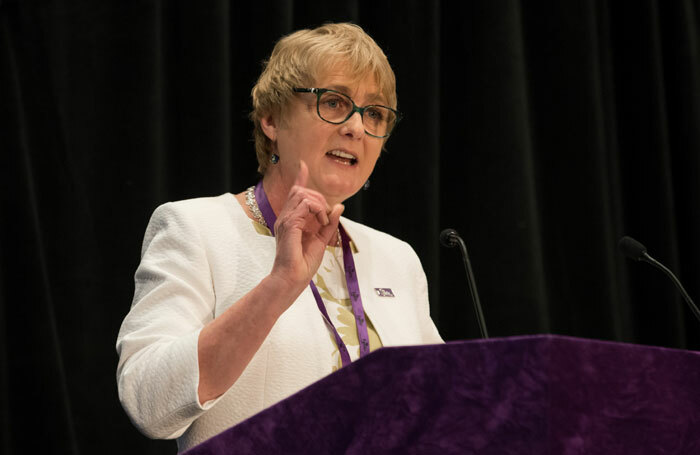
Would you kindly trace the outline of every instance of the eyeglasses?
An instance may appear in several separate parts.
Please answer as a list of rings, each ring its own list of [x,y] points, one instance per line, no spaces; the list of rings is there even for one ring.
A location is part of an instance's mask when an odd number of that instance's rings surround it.
[[[389,107],[381,105],[369,105],[359,108],[348,95],[331,89],[319,88],[294,88],[293,91],[299,93],[314,93],[317,97],[317,113],[322,120],[332,124],[341,124],[345,122],[356,112],[360,113],[366,134],[378,138],[384,138],[389,136],[396,125],[403,116],[400,112]]]

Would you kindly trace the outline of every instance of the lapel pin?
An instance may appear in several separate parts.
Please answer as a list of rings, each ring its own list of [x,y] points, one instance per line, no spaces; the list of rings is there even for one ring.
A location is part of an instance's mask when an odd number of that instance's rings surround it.
[[[375,291],[379,297],[395,297],[392,290],[389,288],[374,288]]]

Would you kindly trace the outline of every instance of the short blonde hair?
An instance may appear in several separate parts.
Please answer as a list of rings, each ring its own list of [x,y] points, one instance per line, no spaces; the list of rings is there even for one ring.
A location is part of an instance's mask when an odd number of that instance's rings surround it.
[[[293,89],[297,87],[308,87],[314,84],[322,75],[338,65],[343,65],[351,79],[359,80],[365,76],[372,75],[378,83],[380,92],[390,107],[396,109],[397,105],[395,76],[385,54],[372,38],[358,25],[347,23],[330,23],[311,30],[307,29],[297,31],[280,39],[276,44],[269,58],[264,64],[263,70],[251,93],[252,97],[253,107],[250,117],[254,124],[254,137],[259,172],[264,175],[269,165],[272,151],[272,142],[263,132],[260,122],[267,115],[281,115],[294,95]]]

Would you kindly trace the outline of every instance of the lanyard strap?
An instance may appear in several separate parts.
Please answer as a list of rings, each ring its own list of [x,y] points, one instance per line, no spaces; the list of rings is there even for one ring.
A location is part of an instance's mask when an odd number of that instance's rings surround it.
[[[345,277],[355,319],[360,345],[360,357],[369,354],[370,350],[368,333],[354,260],[352,254],[349,237],[343,226],[339,224],[339,231],[341,239]],[[327,326],[334,336],[341,358],[343,366],[347,366],[351,361],[347,349],[338,332],[332,323],[328,314],[324,303],[314,282],[310,280],[310,287],[318,308],[322,315]],[[265,192],[261,180],[256,186],[254,192],[258,207],[270,231],[274,237],[274,225],[276,218]]]

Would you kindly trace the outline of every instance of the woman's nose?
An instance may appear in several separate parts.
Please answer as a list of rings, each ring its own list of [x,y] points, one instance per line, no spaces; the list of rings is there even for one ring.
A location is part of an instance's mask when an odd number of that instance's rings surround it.
[[[356,139],[363,137],[365,133],[362,116],[359,112],[354,112],[351,116],[347,121],[343,123],[344,130],[343,133],[351,136]]]

